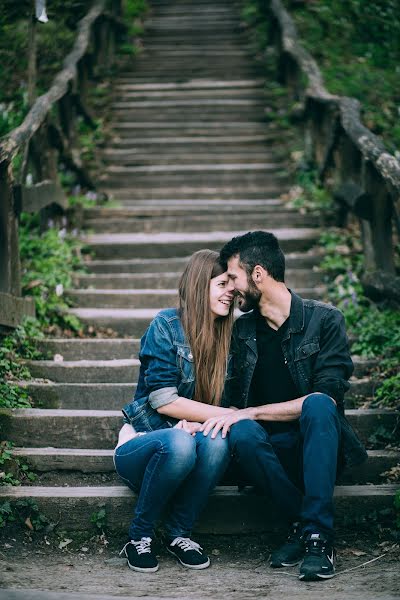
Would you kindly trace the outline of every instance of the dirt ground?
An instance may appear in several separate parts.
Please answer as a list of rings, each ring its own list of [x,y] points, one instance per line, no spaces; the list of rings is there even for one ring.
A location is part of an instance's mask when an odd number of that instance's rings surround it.
[[[196,536],[211,557],[213,566],[203,571],[190,571],[182,567],[159,545],[160,570],[153,574],[142,574],[134,572],[127,567],[126,560],[117,555],[125,540],[111,540],[100,535],[87,540],[53,535],[32,539],[24,533],[0,542],[0,599],[19,598],[46,598],[45,591],[62,593],[57,598],[83,598],[87,593],[99,599],[104,596],[157,599],[187,598],[192,600],[205,598],[243,600],[254,598],[292,598],[301,600],[327,597],[331,600],[366,599],[392,600],[400,597],[400,547],[389,535],[387,539],[369,534],[362,537],[354,533],[346,532],[337,538],[338,560],[336,578],[322,582],[304,583],[297,579],[297,567],[278,570],[269,568],[268,559],[271,549],[280,543],[280,539],[265,535],[255,536]],[[21,597],[16,590],[26,590]]]

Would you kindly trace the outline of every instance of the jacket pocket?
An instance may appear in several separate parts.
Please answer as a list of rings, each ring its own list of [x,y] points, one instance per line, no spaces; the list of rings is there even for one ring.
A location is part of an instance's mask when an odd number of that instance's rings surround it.
[[[295,351],[295,356],[294,358],[295,362],[298,361],[307,359],[313,355],[319,352],[320,349],[319,340],[318,338],[314,338],[306,341],[299,346]]]
[[[314,364],[320,350],[319,338],[313,338],[305,341],[297,348],[295,349],[294,360],[294,365],[300,380],[308,385],[310,384],[313,374]]]
[[[194,367],[193,356],[190,347],[186,345],[177,345],[177,365],[180,370],[181,375],[183,383],[193,382],[195,378],[194,373]]]

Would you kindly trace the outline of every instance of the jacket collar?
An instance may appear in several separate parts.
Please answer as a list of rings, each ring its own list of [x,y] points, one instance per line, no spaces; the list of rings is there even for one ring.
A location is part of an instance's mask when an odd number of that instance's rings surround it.
[[[289,289],[292,297],[288,328],[287,329],[283,340],[288,339],[292,333],[300,332],[304,327],[304,303],[301,297]],[[247,339],[256,335],[256,321],[257,315],[256,311],[252,311],[245,314],[238,319],[238,330],[239,338],[243,339]]]

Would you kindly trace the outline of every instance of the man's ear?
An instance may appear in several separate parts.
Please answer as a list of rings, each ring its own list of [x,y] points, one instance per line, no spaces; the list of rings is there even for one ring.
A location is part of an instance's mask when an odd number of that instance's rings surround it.
[[[259,265],[256,265],[253,270],[252,274],[252,278],[254,282],[254,283],[258,284],[263,280],[265,273],[265,269]]]

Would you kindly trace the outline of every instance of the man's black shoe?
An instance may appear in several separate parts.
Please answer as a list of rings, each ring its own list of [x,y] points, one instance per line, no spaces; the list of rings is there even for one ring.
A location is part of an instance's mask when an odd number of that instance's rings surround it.
[[[272,553],[270,561],[270,566],[274,568],[293,566],[299,564],[302,560],[304,556],[304,542],[300,523],[296,522],[290,528],[286,542],[278,549]]]
[[[126,544],[121,551],[120,555],[125,554],[127,559],[129,568],[136,571],[143,572],[154,572],[158,570],[159,566],[156,558],[152,551],[151,544],[153,540],[149,537],[143,537],[139,540],[132,540]]]
[[[204,554],[200,545],[189,538],[177,537],[168,543],[166,547],[168,551],[176,557],[183,566],[193,569],[202,569],[207,568],[210,564],[210,558]]]
[[[305,556],[300,568],[300,572],[299,579],[307,581],[313,581],[321,579],[327,579],[332,578],[335,574],[335,567],[336,553],[333,545],[326,540],[321,534],[317,533],[308,534],[305,541]]]

